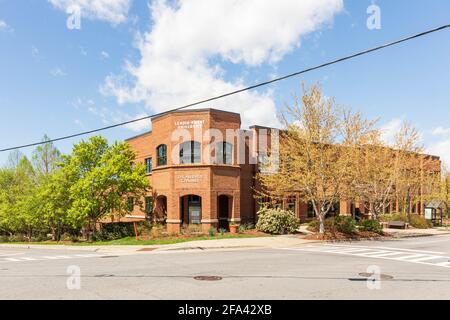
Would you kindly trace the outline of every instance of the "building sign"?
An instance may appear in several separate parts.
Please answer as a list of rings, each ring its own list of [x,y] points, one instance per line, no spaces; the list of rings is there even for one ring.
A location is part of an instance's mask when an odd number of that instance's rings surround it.
[[[206,120],[189,120],[187,121],[175,121],[175,125],[177,128],[178,129],[191,129],[202,128],[205,121]]]
[[[433,214],[432,216],[433,210],[430,208],[425,208],[425,219],[428,220],[432,220],[433,218]]]
[[[187,175],[179,176],[179,181],[182,183],[198,183],[202,180],[203,176],[201,175],[197,175],[193,174],[195,175]]]

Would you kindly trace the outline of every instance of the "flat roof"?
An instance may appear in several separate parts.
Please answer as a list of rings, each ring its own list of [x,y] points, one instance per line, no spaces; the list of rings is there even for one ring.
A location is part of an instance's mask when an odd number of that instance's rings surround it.
[[[232,112],[218,109],[210,108],[203,108],[199,109],[186,109],[170,111],[163,112],[155,115],[150,118],[153,119],[161,117],[169,114],[184,113],[188,113],[193,112],[191,113],[202,112],[215,112],[226,113],[236,115],[240,117],[240,113]]]

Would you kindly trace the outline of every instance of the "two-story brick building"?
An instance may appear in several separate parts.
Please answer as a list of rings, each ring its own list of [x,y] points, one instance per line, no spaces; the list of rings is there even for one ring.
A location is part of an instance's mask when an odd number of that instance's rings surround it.
[[[259,169],[258,162],[266,155],[267,151],[274,148],[273,144],[276,139],[272,139],[276,130],[260,126],[253,126],[246,130],[241,130],[240,114],[213,109],[198,109],[170,112],[157,115],[151,119],[152,131],[126,140],[137,153],[136,163],[145,163],[147,170],[147,176],[151,183],[152,189],[143,202],[144,208],[135,207],[132,214],[118,220],[124,222],[138,221],[150,218],[165,222],[169,232],[178,232],[183,225],[192,224],[201,224],[203,230],[207,231],[210,227],[227,229],[231,223],[255,222],[258,203],[255,196],[260,187],[255,177]],[[285,199],[276,205],[292,211],[303,221],[314,218],[313,206],[301,202],[297,197]],[[364,205],[343,201],[335,206],[334,213],[349,214],[356,209],[364,214]],[[422,213],[424,204],[412,208],[417,213]],[[436,164],[440,168],[440,160],[436,157]],[[390,211],[399,211],[394,206]]]

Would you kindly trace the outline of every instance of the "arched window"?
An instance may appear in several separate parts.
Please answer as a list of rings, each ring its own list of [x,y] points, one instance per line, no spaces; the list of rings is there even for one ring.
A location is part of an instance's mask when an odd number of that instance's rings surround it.
[[[180,164],[197,164],[201,163],[201,145],[199,142],[193,141],[189,141],[182,143],[180,146],[180,150],[179,154]]]
[[[157,164],[158,166],[162,166],[167,165],[167,146],[165,145],[161,145],[157,147]]]
[[[232,144],[225,142],[221,141],[223,142],[218,142],[216,149],[216,160],[218,164],[224,164],[231,165],[232,163],[232,151],[233,147]]]

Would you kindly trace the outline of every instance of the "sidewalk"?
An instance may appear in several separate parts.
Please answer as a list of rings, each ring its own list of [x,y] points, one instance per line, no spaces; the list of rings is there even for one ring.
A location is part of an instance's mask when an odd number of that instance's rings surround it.
[[[174,244],[162,245],[152,245],[132,246],[122,245],[100,246],[81,246],[59,245],[38,245],[34,244],[30,245],[22,244],[0,244],[0,248],[4,247],[6,248],[37,249],[83,251],[110,254],[129,254],[155,252],[165,252],[184,251],[229,249],[231,250],[257,248],[278,248],[298,246],[316,241],[302,239],[301,237],[297,236],[285,235],[287,236],[260,237],[256,238],[235,238],[229,239],[207,240],[193,241]]]
[[[143,245],[129,246],[125,245],[91,246],[50,245],[0,244],[0,248],[42,249],[55,250],[81,251],[94,252],[106,254],[130,254],[156,252],[168,252],[216,250],[229,250],[267,248],[283,248],[300,246],[313,243],[325,243],[324,241],[312,240],[306,240],[300,235],[285,235],[283,236],[264,237],[252,238],[240,238],[209,240],[203,240],[164,245]],[[409,229],[405,230],[399,229],[383,229],[393,238],[400,238],[415,237],[432,236],[450,234],[449,230],[433,228],[435,229]]]
[[[415,237],[432,236],[450,234],[450,230],[446,230],[445,228],[420,229],[415,229],[411,228],[412,229],[383,229],[384,232],[389,234],[390,235],[395,238],[410,237]]]

